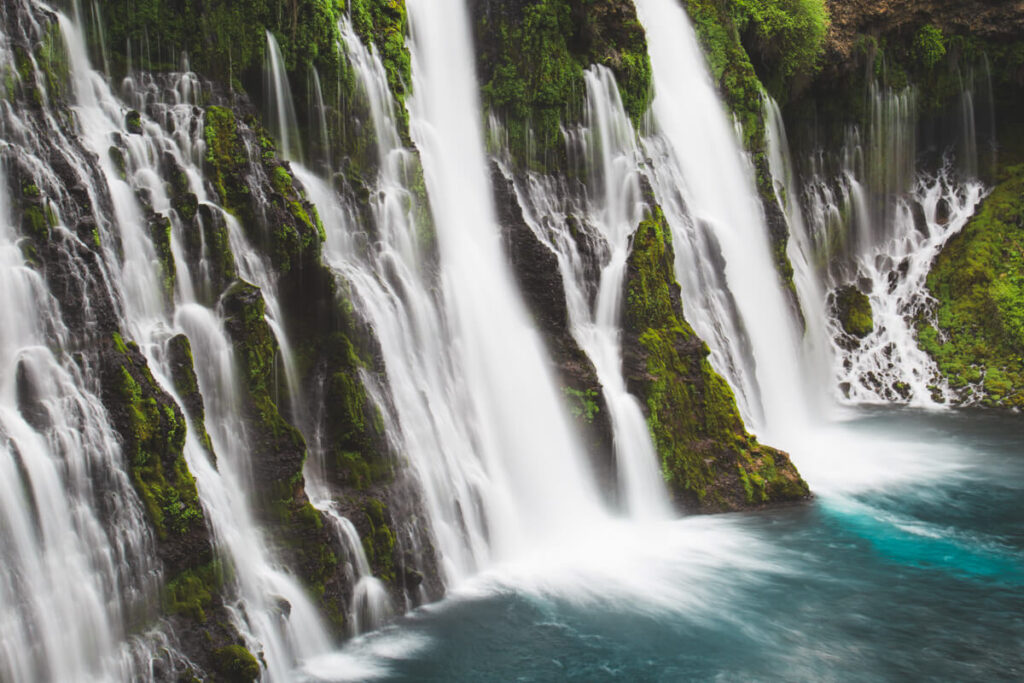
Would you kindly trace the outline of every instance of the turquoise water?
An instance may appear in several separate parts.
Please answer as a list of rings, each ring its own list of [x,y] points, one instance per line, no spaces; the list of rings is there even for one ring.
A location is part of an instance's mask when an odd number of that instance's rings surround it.
[[[393,626],[350,643],[343,652],[310,665],[311,680],[461,681],[896,680],[1023,680],[1024,668],[1024,418],[968,412],[934,414],[868,411],[844,427],[853,439],[869,434],[878,450],[869,461],[881,470],[859,489],[821,493],[809,504],[761,512],[685,519],[651,529],[625,525],[600,532],[579,547],[538,557],[520,566],[501,567],[461,587],[441,603],[414,612]]]

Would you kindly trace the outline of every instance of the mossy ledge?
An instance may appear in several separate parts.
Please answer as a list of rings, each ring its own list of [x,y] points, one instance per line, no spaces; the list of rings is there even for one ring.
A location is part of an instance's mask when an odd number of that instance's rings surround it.
[[[674,276],[671,234],[660,208],[652,204],[633,236],[627,268],[624,319],[624,372],[630,392],[641,399],[654,442],[661,459],[662,473],[676,505],[685,511],[716,512],[742,509],[775,502],[805,500],[810,491],[785,453],[760,444],[745,430],[729,385],[712,368],[708,360],[709,349],[684,320],[679,287]]]
[[[936,361],[942,373],[964,401],[1024,410],[1024,163],[1002,169],[999,182],[964,229],[950,240],[935,260],[927,280],[928,290],[935,299],[935,321],[921,321],[918,326],[919,343]]]

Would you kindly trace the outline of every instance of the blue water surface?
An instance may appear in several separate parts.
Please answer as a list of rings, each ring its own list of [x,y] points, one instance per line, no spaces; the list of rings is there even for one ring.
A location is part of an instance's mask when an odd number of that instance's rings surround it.
[[[848,427],[896,442],[933,443],[945,466],[938,476],[867,487],[863,490],[819,495],[809,504],[716,517],[688,550],[684,538],[709,518],[687,519],[666,527],[663,533],[682,536],[681,561],[704,559],[701,571],[661,577],[679,598],[664,602],[664,584],[654,584],[649,597],[635,592],[623,595],[613,581],[603,597],[601,579],[589,580],[582,566],[580,582],[590,582],[582,599],[571,581],[542,590],[528,582],[520,587],[514,578],[460,593],[411,614],[383,631],[357,639],[344,649],[345,660],[317,668],[314,680],[455,681],[731,681],[1024,680],[1024,419],[1018,416],[970,412],[921,413],[889,411],[864,414]],[[732,557],[717,567],[707,539],[730,543]],[[642,574],[648,562],[639,556],[636,571]],[[608,554],[622,551],[609,545]]]

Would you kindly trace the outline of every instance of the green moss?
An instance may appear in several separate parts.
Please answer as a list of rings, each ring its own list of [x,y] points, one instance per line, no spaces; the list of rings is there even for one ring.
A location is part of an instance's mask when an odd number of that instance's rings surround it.
[[[824,0],[731,0],[731,11],[734,22],[751,54],[755,55],[763,65],[763,78],[773,91],[783,93],[790,80],[796,76],[813,74],[817,70],[819,59],[822,53],[829,24],[829,14]]]
[[[148,226],[150,235],[158,260],[164,297],[168,303],[173,302],[176,277],[175,263],[171,246],[171,224],[170,219],[160,213],[150,219]]]
[[[229,645],[214,651],[213,658],[215,671],[228,683],[251,683],[260,677],[260,666],[255,657],[242,645]]]
[[[569,408],[572,415],[583,420],[589,424],[593,423],[594,419],[599,411],[597,400],[599,396],[598,391],[594,389],[582,390],[575,389],[571,387],[563,387],[562,391],[569,401]]]
[[[213,106],[206,109],[204,123],[204,136],[206,144],[206,165],[207,177],[212,181],[223,206],[240,218],[246,214],[245,208],[249,201],[249,188],[243,181],[243,169],[247,159],[244,146],[238,131],[238,123],[232,110],[225,107]]]
[[[411,83],[411,58],[405,41],[408,28],[408,22],[405,5],[402,0],[349,0],[349,11],[354,29],[367,45],[375,45],[385,69],[388,84],[397,104],[395,112],[399,120],[398,124],[403,136],[408,134],[408,113],[403,104]]]
[[[951,239],[936,259],[927,280],[928,290],[936,298],[935,325],[923,320],[918,324],[918,337],[921,347],[933,357],[953,389],[964,391],[970,386],[980,391],[983,403],[1024,409],[1024,164],[1004,169],[1001,180],[962,232]]]
[[[925,67],[931,69],[938,65],[946,55],[945,38],[941,30],[931,24],[921,26],[914,39],[914,48],[918,58]]]
[[[213,604],[215,596],[220,592],[224,582],[223,569],[219,561],[213,561],[199,567],[185,570],[166,583],[162,596],[162,606],[166,614],[186,614],[200,623],[205,623],[207,619],[206,611],[210,609]]]
[[[853,286],[844,286],[837,289],[833,296],[835,311],[841,326],[846,333],[857,338],[864,338],[874,330],[872,310],[869,298]]]
[[[370,531],[363,537],[362,541],[367,558],[374,570],[375,575],[385,582],[394,583],[395,579],[395,568],[393,554],[395,543],[395,537],[387,523],[387,507],[380,501],[376,499],[370,499],[364,504],[363,511],[368,523]]]
[[[24,234],[33,238],[40,243],[44,243],[49,240],[51,228],[57,224],[51,209],[45,204],[27,204],[24,208],[22,216],[22,230]]]
[[[158,537],[163,540],[175,535],[184,535],[197,525],[202,525],[204,518],[194,480],[185,462],[183,450],[187,427],[179,409],[160,390],[145,364],[136,364],[120,335],[112,338],[113,346],[125,356],[116,375],[117,384],[114,390],[126,414],[124,449],[134,483]]]

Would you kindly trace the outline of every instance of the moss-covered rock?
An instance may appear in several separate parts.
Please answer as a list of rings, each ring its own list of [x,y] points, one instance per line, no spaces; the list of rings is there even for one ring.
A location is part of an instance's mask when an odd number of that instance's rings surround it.
[[[214,670],[214,651],[237,640],[240,636],[230,623],[222,597],[225,569],[216,557],[194,479],[188,468],[183,451],[187,425],[179,408],[157,383],[137,346],[115,333],[99,342],[102,397],[113,425],[121,437],[128,471],[154,531],[156,552],[165,570],[160,605],[162,612],[173,623],[182,647],[192,662],[211,675]]]
[[[935,261],[927,280],[928,289],[936,300],[935,325],[922,321],[918,327],[919,345],[931,354],[951,386],[965,398],[974,395],[987,405],[1024,408],[1024,164],[1005,168],[999,183],[984,201],[976,215],[959,234],[950,239]]]
[[[252,453],[249,463],[256,488],[256,514],[271,531],[278,544],[287,549],[285,556],[328,615],[339,615],[334,625],[341,631],[345,600],[342,573],[319,513],[311,506],[304,490],[303,466],[306,458],[306,446],[303,436],[282,414],[276,401],[285,380],[278,372],[278,345],[265,318],[265,306],[260,290],[249,283],[238,281],[227,290],[222,299],[226,329],[234,344],[238,364],[244,383],[243,413],[250,428],[249,436]]]
[[[837,288],[832,294],[833,310],[844,332],[853,337],[860,339],[865,337],[873,331],[874,325],[871,305],[868,297],[853,286],[848,285]]]
[[[584,443],[594,471],[603,491],[611,498],[618,489],[613,444],[613,430],[602,388],[592,361],[581,349],[571,333],[564,285],[556,256],[552,250],[540,241],[526,222],[513,183],[492,163],[491,178],[497,216],[505,239],[513,271],[525,302],[545,342],[569,412]],[[580,244],[582,252],[588,246]]]
[[[178,334],[167,341],[167,353],[174,389],[188,414],[193,429],[197,437],[212,457],[213,447],[205,425],[205,408],[194,367],[194,362],[190,340],[183,334]]]
[[[627,273],[624,316],[624,371],[630,391],[641,398],[667,485],[677,505],[686,510],[708,512],[739,509],[771,502],[799,500],[808,497],[810,492],[785,453],[758,443],[744,428],[733,394],[726,381],[713,370],[707,358],[709,350],[683,318],[679,288],[674,276],[671,234],[659,207],[650,210],[633,235]]]
[[[194,480],[184,460],[183,449],[187,427],[180,409],[157,384],[139,350],[127,344],[115,333],[109,341],[110,351],[105,373],[106,402],[122,432],[125,454],[134,483],[159,539],[166,541],[176,538],[187,539],[205,524]],[[180,562],[188,562],[183,558],[175,558]]]
[[[235,644],[226,646],[215,651],[214,655],[215,661],[215,671],[225,683],[251,683],[260,677],[260,666],[254,656],[243,646]]]

